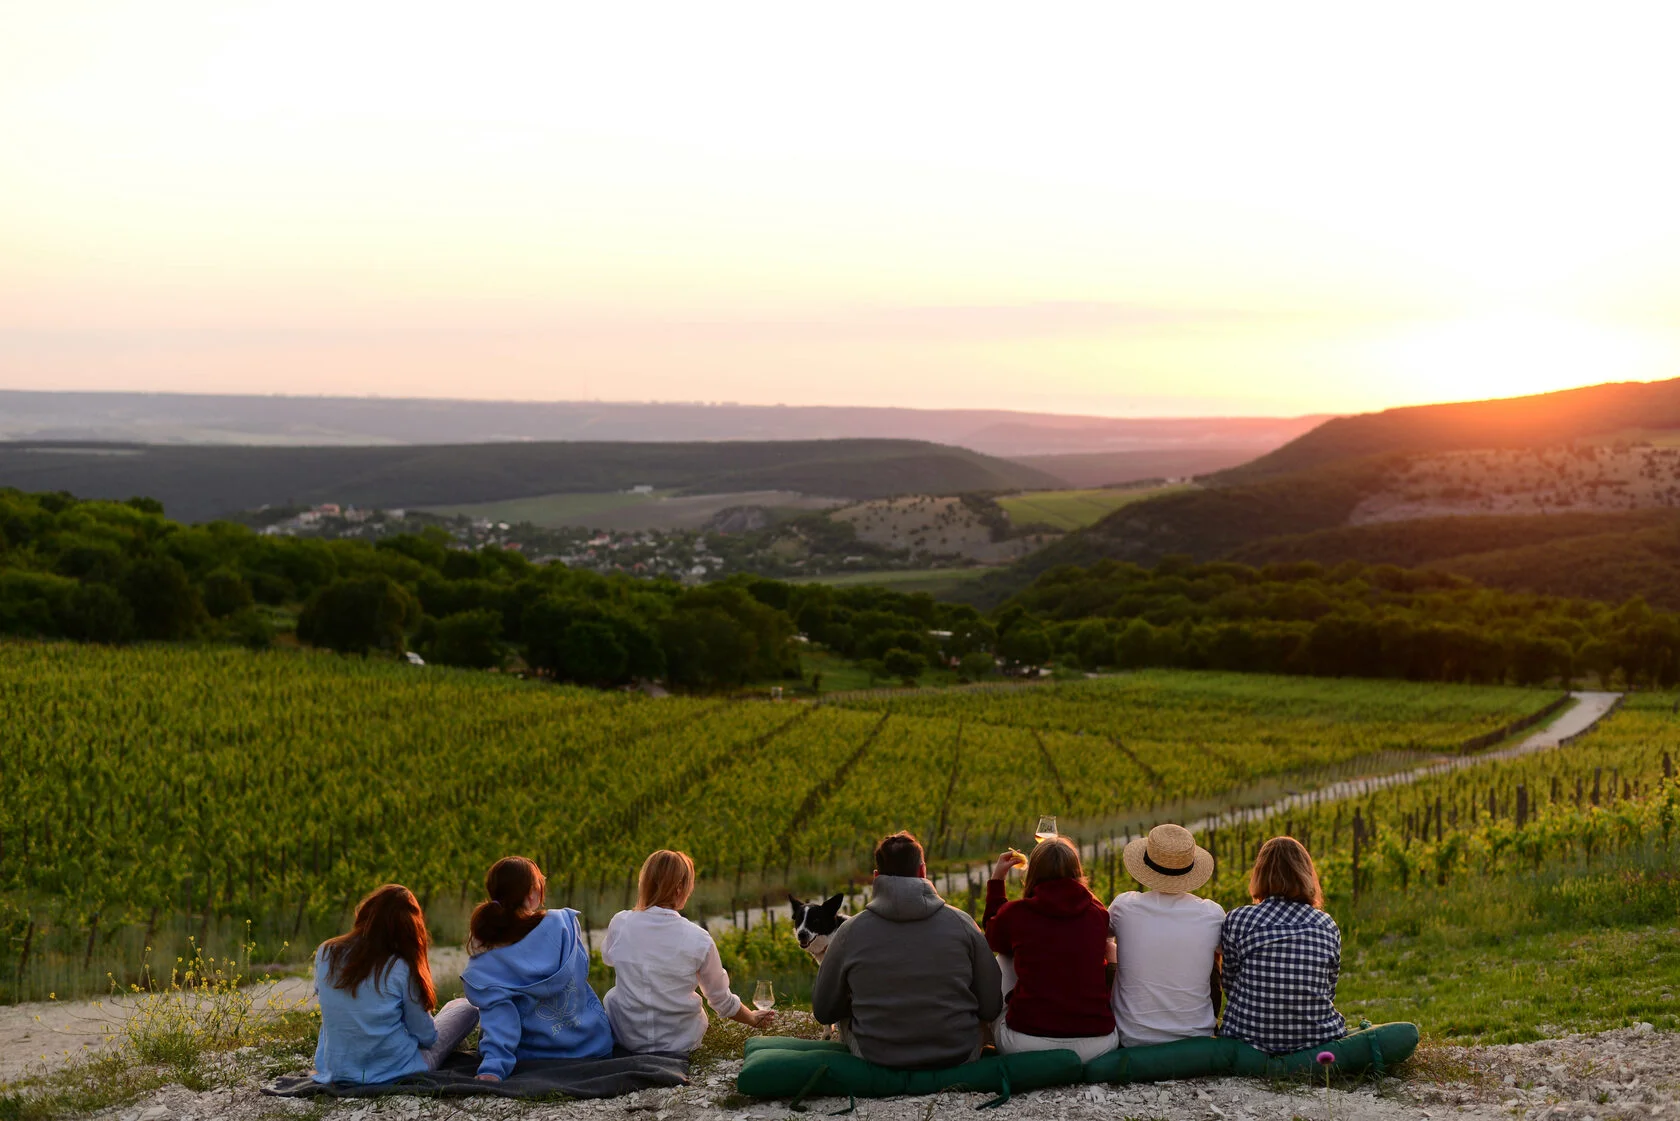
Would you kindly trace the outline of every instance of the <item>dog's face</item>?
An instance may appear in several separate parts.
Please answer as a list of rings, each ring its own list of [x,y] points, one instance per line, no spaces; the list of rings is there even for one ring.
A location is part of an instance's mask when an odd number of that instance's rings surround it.
[[[819,904],[808,904],[789,894],[795,933],[800,946],[820,962],[826,951],[830,937],[847,918],[838,913],[844,901],[844,896],[838,893]]]

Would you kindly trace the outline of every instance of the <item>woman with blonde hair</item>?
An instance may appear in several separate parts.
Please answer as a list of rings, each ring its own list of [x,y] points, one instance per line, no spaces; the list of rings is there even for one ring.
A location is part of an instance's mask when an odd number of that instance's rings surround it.
[[[688,854],[664,849],[650,855],[639,870],[637,907],[613,916],[602,945],[602,961],[614,969],[615,986],[606,994],[605,1005],[618,1046],[630,1052],[689,1053],[699,1046],[709,1024],[699,992],[719,1015],[757,1029],[772,1020],[774,1012],[749,1010],[732,991],[715,942],[706,930],[681,915],[695,887],[695,866]]]
[[[1029,858],[1013,850],[1001,854],[988,883],[983,925],[989,947],[1012,967],[1015,980],[1004,1014],[995,1024],[996,1043],[1001,1053],[1065,1049],[1075,1051],[1085,1062],[1120,1046],[1107,992],[1106,973],[1109,927],[1107,911],[1087,887],[1077,848],[1059,836],[1039,842]],[[1010,869],[1026,862],[1024,896],[1006,903],[1005,879]]]
[[[1254,904],[1234,909],[1225,919],[1222,932],[1222,982],[1228,1003],[1219,1035],[1244,1041],[1267,1053],[1280,1054],[1313,1047],[1346,1035],[1346,1022],[1334,1005],[1339,973],[1341,945],[1339,929],[1333,918],[1323,911],[1323,896],[1316,867],[1306,848],[1293,837],[1278,836],[1263,843],[1250,874],[1249,891]]]

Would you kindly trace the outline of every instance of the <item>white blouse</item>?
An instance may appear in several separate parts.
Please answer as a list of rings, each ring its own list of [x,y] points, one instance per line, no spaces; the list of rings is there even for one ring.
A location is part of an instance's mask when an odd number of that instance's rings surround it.
[[[629,1052],[688,1053],[699,1046],[709,1024],[697,988],[720,1017],[733,1017],[743,1003],[729,988],[729,976],[722,966],[717,946],[709,933],[674,910],[656,907],[643,911],[622,911],[612,918],[602,945],[602,961],[615,969],[614,985],[604,1000],[616,1044]]]

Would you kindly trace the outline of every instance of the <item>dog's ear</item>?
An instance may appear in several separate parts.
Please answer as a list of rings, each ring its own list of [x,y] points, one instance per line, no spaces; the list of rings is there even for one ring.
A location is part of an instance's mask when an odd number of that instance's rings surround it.
[[[799,918],[805,909],[806,905],[790,893],[788,893],[788,898],[796,923]]]
[[[821,909],[832,914],[838,914],[839,909],[844,902],[845,898],[843,894],[837,894],[832,896],[821,905]]]

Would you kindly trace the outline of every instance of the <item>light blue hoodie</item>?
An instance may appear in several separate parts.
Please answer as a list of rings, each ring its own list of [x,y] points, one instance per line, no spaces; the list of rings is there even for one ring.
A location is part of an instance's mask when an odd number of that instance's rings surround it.
[[[466,996],[480,1012],[480,1073],[506,1078],[517,1060],[561,1058],[606,1058],[612,1054],[613,1040],[604,1007],[588,983],[589,955],[580,936],[576,910],[552,909],[521,941],[472,955],[462,975]]]
[[[315,955],[315,982],[322,1015],[321,1026],[314,1061],[316,1082],[382,1083],[428,1069],[419,1051],[436,1043],[437,1034],[433,1019],[415,995],[408,964],[399,958],[392,959],[384,971],[377,971],[361,982],[354,997],[346,990],[334,987],[322,963],[322,948]]]

